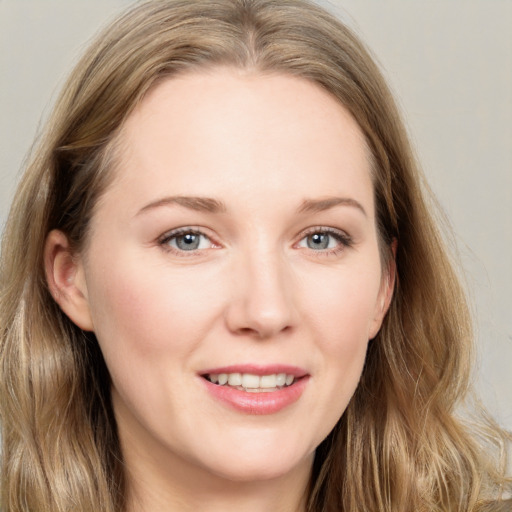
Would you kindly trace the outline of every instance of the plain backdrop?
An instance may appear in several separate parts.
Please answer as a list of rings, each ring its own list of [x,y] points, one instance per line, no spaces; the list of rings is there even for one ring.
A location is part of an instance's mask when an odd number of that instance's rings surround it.
[[[399,101],[425,173],[453,227],[467,279],[467,287],[474,309],[479,345],[479,362],[476,377],[483,400],[504,426],[512,429],[512,81],[512,0],[327,0],[319,2],[348,22],[366,41],[379,61]],[[58,90],[74,62],[94,33],[131,1],[125,0],[0,0],[0,226],[4,224],[21,165],[41,122],[47,115]]]

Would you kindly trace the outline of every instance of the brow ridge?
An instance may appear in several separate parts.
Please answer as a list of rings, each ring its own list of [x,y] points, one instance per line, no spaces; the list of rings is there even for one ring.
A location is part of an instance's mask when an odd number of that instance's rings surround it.
[[[175,204],[193,210],[214,213],[222,213],[226,211],[226,207],[223,202],[213,198],[190,196],[169,196],[161,198],[146,205],[139,210],[138,214],[163,206],[170,206]]]
[[[361,203],[352,198],[344,197],[327,197],[329,198],[317,199],[307,199],[303,201],[298,210],[299,213],[317,213],[339,206],[349,206],[357,208],[359,210],[367,217],[367,213]]]
[[[223,213],[227,211],[226,205],[221,201],[217,199],[207,197],[189,196],[168,196],[156,200],[146,205],[137,214],[163,206],[170,206],[175,204],[193,210],[214,213]],[[329,197],[320,199],[305,199],[298,208],[298,213],[318,213],[339,206],[349,206],[357,208],[366,216],[368,216],[363,206],[359,202],[352,198],[342,197]]]

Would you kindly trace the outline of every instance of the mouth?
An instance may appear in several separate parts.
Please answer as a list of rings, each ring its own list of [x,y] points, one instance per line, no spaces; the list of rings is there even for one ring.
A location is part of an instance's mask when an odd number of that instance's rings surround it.
[[[207,391],[214,399],[239,412],[254,415],[260,415],[273,414],[287,408],[299,400],[308,385],[310,375],[305,371],[297,367],[279,364],[262,366],[254,365],[238,365],[212,369],[203,371],[199,375],[204,383]]]
[[[260,375],[249,373],[244,373],[235,372],[231,373],[209,373],[201,376],[210,382],[219,386],[224,386],[233,388],[242,391],[254,393],[265,393],[278,391],[290,386],[303,377],[297,377],[293,374],[281,373],[276,373]]]

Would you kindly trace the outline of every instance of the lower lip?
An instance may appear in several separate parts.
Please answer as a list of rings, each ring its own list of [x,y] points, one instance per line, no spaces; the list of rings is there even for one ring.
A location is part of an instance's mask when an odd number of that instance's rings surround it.
[[[257,393],[242,391],[226,385],[221,386],[213,383],[202,377],[208,391],[217,399],[236,410],[247,414],[258,415],[274,414],[284,409],[299,400],[309,380],[309,376],[304,376],[291,385],[275,391]]]

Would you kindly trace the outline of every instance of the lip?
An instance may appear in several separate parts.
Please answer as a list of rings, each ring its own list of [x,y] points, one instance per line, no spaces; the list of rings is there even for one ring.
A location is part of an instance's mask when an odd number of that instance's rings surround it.
[[[201,375],[227,373],[248,373],[261,376],[262,375],[285,373],[289,375],[293,375],[296,378],[305,377],[309,373],[300,367],[291,365],[277,364],[266,365],[244,364],[242,365],[233,365],[208,369],[204,370],[199,373]]]
[[[252,415],[263,415],[274,414],[286,408],[299,400],[303,393],[309,380],[309,374],[304,370],[298,367],[286,365],[268,365],[262,366],[250,364],[251,365],[234,365],[209,369],[201,372],[200,377],[209,394],[230,408],[239,412]],[[207,374],[218,374],[220,373],[250,373],[256,375],[264,375],[282,373],[294,376],[297,380],[291,385],[276,391],[255,393],[244,391],[227,386],[216,385],[203,377]]]

